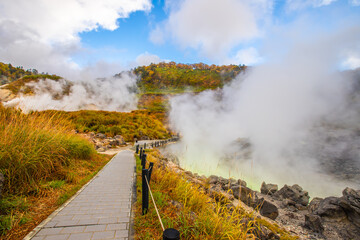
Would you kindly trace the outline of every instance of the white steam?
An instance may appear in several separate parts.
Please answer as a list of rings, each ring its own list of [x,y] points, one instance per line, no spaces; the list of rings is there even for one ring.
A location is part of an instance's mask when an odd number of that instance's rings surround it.
[[[171,104],[170,120],[173,127],[183,135],[182,142],[171,149],[178,154],[182,166],[203,174],[220,174],[226,177],[245,178],[252,187],[257,187],[263,181],[281,184],[300,184],[314,196],[321,196],[340,193],[343,188],[353,183],[336,180],[334,175],[327,173],[342,167],[346,157],[346,151],[351,152],[351,166],[360,166],[360,150],[357,148],[360,138],[356,132],[360,127],[358,123],[360,118],[359,105],[354,99],[348,100],[352,84],[345,74],[337,73],[336,68],[344,51],[349,48],[357,49],[360,38],[360,27],[352,27],[333,34],[318,36],[312,35],[310,40],[290,32],[285,41],[290,49],[275,48],[268,51],[268,55],[273,61],[252,69],[245,75],[240,76],[222,90],[205,92],[195,95],[184,95],[173,98]]]
[[[16,106],[27,112],[30,110],[49,110],[47,109],[58,110],[73,111],[86,109],[93,110],[122,111],[128,111],[136,109],[137,104],[136,85],[136,76],[129,73],[123,73],[119,76],[110,78],[100,78],[89,81],[79,81],[71,83],[63,79],[56,81],[50,79],[42,80],[37,83],[29,83],[28,86],[33,88],[34,95],[29,96],[25,94],[6,103],[7,106]]]

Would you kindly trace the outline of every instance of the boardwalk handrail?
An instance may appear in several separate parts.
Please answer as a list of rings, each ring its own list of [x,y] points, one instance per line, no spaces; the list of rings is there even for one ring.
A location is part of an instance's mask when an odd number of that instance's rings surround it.
[[[144,215],[148,212],[149,198],[149,192],[155,209],[163,232],[163,240],[180,240],[180,234],[178,230],[171,228],[165,229],[161,219],[160,213],[159,212],[154,198],[150,186],[151,174],[154,166],[154,162],[149,162],[149,167],[150,168],[146,169],[146,162],[147,154],[145,154],[146,145],[145,142],[141,148],[139,144],[136,145],[136,154],[138,154],[141,161],[142,169],[142,214]],[[173,142],[178,140],[178,138],[172,138],[170,139],[158,141],[152,142],[147,146],[156,147],[164,146],[166,143]]]

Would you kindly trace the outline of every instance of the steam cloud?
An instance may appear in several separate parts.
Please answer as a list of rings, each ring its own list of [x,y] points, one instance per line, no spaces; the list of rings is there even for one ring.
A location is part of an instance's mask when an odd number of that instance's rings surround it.
[[[123,72],[120,76],[108,78],[100,78],[89,81],[77,81],[71,83],[63,79],[56,81],[49,79],[43,80],[38,83],[29,83],[28,86],[33,88],[35,94],[31,96],[25,95],[21,96],[6,103],[9,106],[16,106],[27,112],[30,110],[44,110],[53,109],[58,110],[73,111],[85,109],[115,111],[128,111],[136,109],[137,104],[136,87],[136,76],[127,72]]]
[[[303,36],[297,27],[298,33],[286,30],[287,36],[282,35],[269,44],[272,48],[267,49],[267,55],[272,61],[252,69],[245,75],[238,76],[232,83],[221,90],[204,92],[196,95],[190,94],[174,97],[171,102],[170,120],[173,127],[182,134],[182,142],[169,148],[179,156],[180,164],[184,167],[206,175],[217,174],[227,177],[244,178],[253,187],[259,187],[262,181],[280,184],[300,184],[314,196],[339,195],[345,186],[355,186],[353,177],[359,176],[360,163],[359,134],[360,105],[359,96],[354,93],[354,82],[346,73],[339,73],[336,69],[343,53],[350,49],[359,49],[360,27],[356,26],[339,31],[335,34]],[[355,171],[359,171],[351,176],[346,171]],[[273,48],[278,45],[288,48]]]

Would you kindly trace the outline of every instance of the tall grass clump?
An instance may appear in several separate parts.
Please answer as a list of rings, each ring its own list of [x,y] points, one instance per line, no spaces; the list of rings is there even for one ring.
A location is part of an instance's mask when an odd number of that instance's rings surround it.
[[[74,134],[71,130],[72,124],[60,116],[53,113],[45,114],[24,114],[19,110],[11,108],[6,108],[0,104],[0,170],[5,176],[4,192],[10,194],[28,194],[37,189],[41,181],[47,181],[66,178],[66,172],[62,169],[78,159],[89,159],[96,153],[92,145],[84,139]]]

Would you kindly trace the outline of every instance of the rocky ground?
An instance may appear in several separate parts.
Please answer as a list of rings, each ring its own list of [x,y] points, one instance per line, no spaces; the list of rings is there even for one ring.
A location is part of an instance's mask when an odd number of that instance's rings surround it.
[[[93,143],[96,150],[101,153],[110,154],[114,154],[125,148],[129,147],[128,146],[124,139],[121,135],[117,135],[113,137],[108,137],[104,134],[102,133],[98,133],[96,134],[92,132],[88,133],[84,133],[80,135],[86,138],[91,142]]]
[[[309,193],[296,184],[292,186],[286,185],[279,189],[278,185],[262,183],[261,192],[254,191],[247,187],[246,182],[240,179],[226,179],[222,177],[212,175],[208,178],[181,169],[176,162],[176,157],[167,154],[164,164],[173,169],[175,172],[182,173],[191,181],[206,187],[211,195],[215,197],[220,194],[230,200],[231,204],[235,206],[241,205],[250,212],[256,211],[259,216],[269,221],[277,224],[302,239],[360,239],[360,190],[356,190],[349,188],[344,189],[341,197],[314,198],[310,201]],[[267,234],[263,234],[261,239],[277,239],[280,237],[272,234],[268,230]]]

